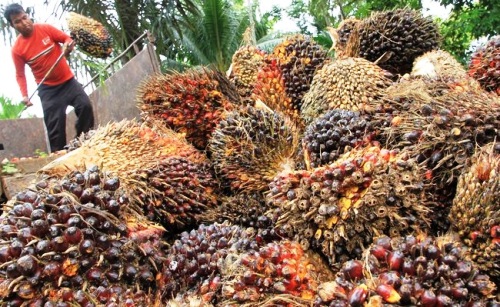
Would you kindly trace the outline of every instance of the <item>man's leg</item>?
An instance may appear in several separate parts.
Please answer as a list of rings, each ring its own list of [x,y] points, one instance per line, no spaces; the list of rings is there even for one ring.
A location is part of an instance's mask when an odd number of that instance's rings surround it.
[[[50,144],[50,148],[51,152],[62,150],[66,144],[66,105],[60,101],[56,97],[48,98],[43,95],[40,95],[40,99],[41,98],[44,116],[44,120]]]
[[[88,132],[90,130],[94,127],[94,117],[93,110],[90,99],[84,90],[81,84],[76,81],[74,78],[71,82],[71,91],[74,95],[71,100],[70,103],[74,108],[77,119],[75,126],[77,137],[82,133]]]

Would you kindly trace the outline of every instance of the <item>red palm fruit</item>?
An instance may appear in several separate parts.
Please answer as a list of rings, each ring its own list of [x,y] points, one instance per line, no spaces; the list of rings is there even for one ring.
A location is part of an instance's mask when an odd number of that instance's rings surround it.
[[[350,306],[357,307],[362,307],[364,304],[368,295],[368,287],[364,284],[362,284],[357,286],[349,292],[348,297],[348,301],[350,305]]]
[[[420,299],[420,301],[423,307],[432,307],[436,306],[437,302],[437,298],[433,291],[431,290],[425,290],[421,296]]]
[[[400,269],[403,263],[404,258],[404,254],[400,251],[394,251],[390,253],[389,254],[387,258],[387,262],[391,270],[396,270],[396,271]]]
[[[354,281],[359,280],[363,278],[363,264],[361,261],[357,260],[350,260],[345,263],[342,268],[342,271],[346,280],[350,281]]]
[[[385,284],[379,284],[376,289],[376,293],[382,297],[385,302],[392,303],[397,303],[400,301],[401,297],[399,293],[395,290],[393,286]]]

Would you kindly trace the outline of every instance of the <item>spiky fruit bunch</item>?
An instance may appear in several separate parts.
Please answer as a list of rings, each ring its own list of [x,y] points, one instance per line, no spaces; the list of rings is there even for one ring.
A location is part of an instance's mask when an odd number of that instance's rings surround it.
[[[495,92],[500,95],[500,36],[497,36],[490,39],[487,43],[476,50],[471,57],[468,69],[468,74],[475,79],[478,80],[482,87],[488,91]]]
[[[191,142],[196,148],[204,150],[213,131],[220,120],[223,112],[232,108],[235,101],[229,99],[234,93],[227,94],[226,90],[236,90],[233,88],[222,88],[222,85],[226,86],[229,81],[220,72],[203,68],[193,68],[181,73],[174,71],[168,74],[151,76],[143,81],[137,90],[137,100],[143,116],[160,120],[168,127],[177,132],[184,134],[187,140]]]
[[[416,162],[407,158],[402,154],[373,146],[360,149],[354,149],[330,165],[306,171],[284,172],[278,175],[270,185],[269,201],[281,211],[277,224],[289,235],[306,247],[311,245],[320,250],[329,260],[332,266],[354,257],[361,257],[363,247],[371,243],[372,238],[384,234],[394,236],[413,231],[413,228],[425,227],[428,220],[428,212],[423,193],[422,175]]]
[[[379,129],[375,123],[371,121],[368,115],[363,115],[357,112],[339,109],[333,109],[318,118],[306,127],[302,140],[302,148],[298,155],[304,157],[306,169],[315,168],[335,162],[340,156],[354,148],[370,144],[376,139]]]
[[[336,58],[340,58],[345,56],[346,48],[351,34],[356,28],[360,21],[359,19],[353,18],[347,18],[340,23],[336,29],[330,29],[328,30],[333,31],[334,35],[334,42],[335,54]]]
[[[378,66],[362,58],[342,58],[325,64],[315,75],[312,82],[310,90],[304,95],[303,104],[301,110],[301,115],[307,125],[321,115],[332,109],[344,109],[354,111],[362,111],[377,108],[381,105],[385,90],[392,84],[389,73]]]
[[[150,220],[159,222],[171,232],[180,229],[184,229],[188,226],[196,225],[199,215],[209,208],[216,206],[217,200],[216,196],[218,184],[213,175],[209,163],[195,163],[180,157],[173,157],[156,162],[157,164],[149,168],[135,170],[128,175],[127,182],[130,189],[130,196],[132,200],[142,206],[145,214]]]
[[[244,99],[250,99],[256,83],[258,73],[265,62],[266,52],[255,46],[250,45],[246,45],[241,47],[233,54],[231,68],[229,76],[229,80],[234,84],[237,89],[240,96]]]
[[[41,179],[34,188],[27,189],[19,193],[4,206],[4,213],[0,220],[0,299],[4,304],[21,300],[27,305],[34,302],[56,300],[60,293],[62,300],[73,297],[80,303],[78,297],[104,305],[113,302],[124,303],[128,296],[111,292],[114,286],[122,289],[131,288],[132,294],[139,290],[151,293],[157,290],[155,276],[162,267],[164,242],[159,238],[165,230],[153,224],[140,214],[121,189],[119,179],[102,172],[96,167],[92,167],[84,172],[73,172],[60,179],[52,178]],[[107,289],[106,295],[100,290]],[[77,291],[83,289],[83,294]]]
[[[377,63],[383,68],[394,74],[401,74],[410,73],[414,60],[425,53],[438,48],[440,42],[440,38],[437,23],[433,21],[431,17],[423,17],[419,11],[407,9],[398,9],[391,11],[375,12],[368,18],[361,20],[357,27],[355,33],[350,34],[350,40],[348,43],[348,55],[361,57],[373,62],[385,55],[389,57]]]
[[[416,58],[413,64],[412,70],[410,74],[413,77],[425,77],[433,79],[452,78],[460,79],[466,77],[467,73],[463,67],[449,52],[442,50],[432,50]]]
[[[280,113],[249,107],[240,110],[227,113],[214,131],[208,147],[215,170],[222,180],[224,185],[238,191],[255,192],[266,190],[269,182],[282,170],[296,167],[294,160],[299,139],[297,130],[293,124]]]
[[[67,22],[70,32],[70,36],[81,49],[83,51],[93,57],[102,58],[108,58],[112,52],[112,37],[106,28],[99,22],[91,18],[72,12],[68,13]]]
[[[292,102],[292,108],[300,111],[304,94],[309,90],[315,72],[322,67],[326,59],[326,55],[327,51],[310,37],[305,35],[297,34],[288,37],[274,48],[273,53],[276,57],[282,72],[285,83],[285,89]]]
[[[222,224],[201,225],[196,229],[181,233],[173,243],[168,253],[163,270],[159,278],[160,288],[164,290],[163,295],[167,298],[175,297],[179,293],[183,293],[189,290],[201,296],[205,302],[211,301],[221,285],[221,266],[226,261],[226,257],[231,254],[237,255],[246,251],[256,251],[266,242],[262,240],[255,240],[255,234],[252,230],[230,225],[226,222]]]
[[[457,82],[453,79],[435,80],[420,78],[401,82],[388,89],[388,94],[395,103],[392,123],[390,127],[382,128],[382,136],[392,148],[404,149],[427,169],[427,176],[430,184],[428,194],[434,197],[434,201],[442,206],[444,211],[434,213],[441,217],[434,222],[439,222],[435,230],[442,232],[449,226],[446,222],[450,206],[455,194],[457,180],[462,172],[467,160],[474,152],[475,147],[490,143],[500,137],[500,99],[495,95],[489,95],[482,90],[477,88],[462,79]],[[385,113],[381,118],[385,118]]]
[[[293,302],[305,306],[310,303],[315,294],[320,273],[316,269],[315,265],[297,242],[284,240],[279,242],[273,242],[261,247],[256,251],[244,253],[238,256],[235,261],[227,262],[223,270],[224,279],[221,290],[221,306],[237,304],[262,304],[270,299],[275,304],[285,304]]]
[[[53,161],[42,168],[41,172],[52,175],[64,176],[70,169],[80,169],[86,165],[99,165],[104,171],[115,172],[121,176],[137,169],[143,169],[153,166],[159,160],[173,156],[179,156],[195,162],[202,162],[207,160],[206,156],[197,150],[180,135],[152,121],[141,123],[135,120],[124,120],[120,122],[113,122],[98,128],[88,140],[81,136],[79,148],[58,159]]]
[[[209,208],[200,216],[201,222],[205,224],[222,223],[225,221],[230,221],[231,223],[245,227],[253,227],[261,229],[265,229],[271,226],[272,222],[269,217],[265,217],[265,213],[269,208],[262,193],[256,192],[254,193],[238,193],[234,195],[219,197],[219,204],[211,208]]]
[[[284,82],[282,71],[275,56],[271,54],[265,57],[265,63],[258,72],[254,90],[252,94],[252,98],[255,102],[255,106],[259,107],[263,103],[265,108],[266,106],[273,111],[281,112],[290,118],[297,126],[301,126],[300,112],[293,107],[292,100],[288,95],[285,89],[285,80]]]
[[[495,284],[489,280],[488,276],[479,274],[478,270],[473,263],[464,258],[462,246],[449,238],[437,238],[422,236],[411,236],[392,238],[384,236],[379,238],[370,246],[363,262],[356,260],[350,260],[344,264],[334,280],[320,285],[314,306],[385,306],[390,303],[399,306],[497,306],[498,302],[494,302]]]
[[[498,143],[495,152],[492,145],[488,144],[477,151],[472,158],[472,163],[462,174],[459,179],[457,190],[449,216],[454,230],[456,230],[466,245],[470,247],[468,252],[474,262],[486,273],[500,280],[500,238],[500,186],[498,178],[500,171],[500,147]]]

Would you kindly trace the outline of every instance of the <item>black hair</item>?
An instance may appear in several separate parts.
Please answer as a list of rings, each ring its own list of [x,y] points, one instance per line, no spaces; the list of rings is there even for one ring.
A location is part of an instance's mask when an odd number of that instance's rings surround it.
[[[12,25],[11,15],[14,15],[19,14],[25,12],[24,8],[20,5],[16,3],[14,3],[7,6],[4,11],[4,16],[7,20],[10,25],[12,26],[13,24]]]

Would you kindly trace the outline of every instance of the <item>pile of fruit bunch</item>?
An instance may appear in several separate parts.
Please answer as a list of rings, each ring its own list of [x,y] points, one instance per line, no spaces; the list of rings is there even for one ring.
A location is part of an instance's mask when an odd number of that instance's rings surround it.
[[[265,57],[263,66],[258,70],[255,85],[251,97],[252,103],[251,105],[273,111],[282,113],[292,120],[298,127],[302,126],[299,110],[293,107],[292,100],[286,91],[285,80],[277,59],[273,54],[270,54]]]
[[[243,228],[226,222],[219,224],[201,225],[196,229],[180,234],[169,250],[159,281],[165,298],[176,297],[175,301],[185,302],[195,297],[201,302],[218,306],[238,306],[242,304],[263,304],[271,299],[275,302],[293,302],[310,303],[316,292],[317,285],[331,277],[327,272],[320,271],[321,263],[315,264],[318,258],[307,255],[297,242],[282,240],[279,236],[264,237],[253,228]]]
[[[500,36],[495,36],[483,45],[478,48],[472,55],[468,68],[468,74],[479,82],[484,89],[500,95]]]
[[[116,174],[120,179],[122,187],[126,190],[132,203],[141,208],[151,221],[157,221],[174,233],[180,231],[197,222],[197,216],[209,207],[215,206],[217,189],[219,185],[206,155],[195,148],[181,135],[166,127],[157,120],[152,119],[146,122],[139,122],[135,120],[127,120],[117,123],[111,123],[95,130],[91,138],[83,141],[79,147],[68,154],[42,168],[41,172],[52,176],[63,175],[73,169],[80,169],[85,165],[99,165],[103,170]]]
[[[227,193],[266,191],[269,183],[282,170],[295,168],[295,157],[298,146],[299,138],[298,128],[282,113],[248,106],[239,110],[226,113],[214,131],[208,145],[208,149],[214,169],[224,188],[231,190]]]
[[[414,158],[426,169],[427,192],[442,209],[434,212],[439,218],[435,219],[435,230],[441,232],[446,231],[449,226],[447,219],[448,213],[455,194],[457,182],[468,160],[474,153],[476,147],[491,143],[500,136],[500,100],[497,95],[490,94],[477,87],[466,78],[440,78],[436,79],[422,78],[411,78],[400,81],[389,88],[387,92],[394,110],[392,114],[391,125],[382,129],[381,137],[386,140],[387,146],[407,151]],[[387,120],[387,113],[373,116],[381,120]]]
[[[337,267],[347,260],[361,257],[365,246],[369,245],[375,237],[382,235],[398,236],[413,232],[417,229],[425,229],[429,222],[429,208],[424,195],[423,173],[415,160],[409,159],[405,154],[387,150],[376,146],[354,149],[330,164],[309,170],[281,172],[270,184],[270,189],[267,195],[268,201],[276,208],[277,226],[281,228],[283,233],[301,243],[303,248],[317,250],[325,256],[333,267]]]
[[[316,119],[307,126],[301,140],[301,144],[298,155],[298,169],[309,169],[327,165],[334,162],[340,158],[340,156],[358,147],[367,146],[377,143],[381,128],[382,123],[373,121],[370,115],[343,109],[332,109]]]
[[[411,72],[414,60],[418,57],[429,51],[438,49],[441,41],[437,23],[430,17],[423,17],[419,11],[408,9],[394,9],[396,10],[374,12],[370,17],[360,20],[350,32],[344,55],[354,57],[360,57],[376,63],[384,69],[396,75],[403,75]]]
[[[154,118],[162,121],[165,126],[183,134],[190,143],[202,151],[206,148],[207,142],[225,110],[231,110],[236,105],[240,104],[240,98],[234,85],[220,72],[203,67],[195,67],[182,72],[173,71],[166,74],[159,74],[151,76],[143,81],[137,90],[137,102],[144,118]]]
[[[243,101],[251,101],[252,93],[257,82],[257,77],[259,72],[266,62],[267,53],[255,46],[251,45],[245,45],[241,47],[233,54],[228,79],[236,88]]]
[[[324,64],[322,68],[318,70],[314,76],[310,89],[304,96],[301,108],[301,116],[305,123],[309,124],[320,116],[332,109],[343,109],[351,111],[366,112],[385,108],[385,93],[387,88],[393,84],[391,80],[392,74],[373,63],[363,58],[345,57]]]
[[[498,283],[500,282],[500,227],[500,186],[498,178],[500,171],[500,143],[492,143],[477,149],[459,179],[456,193],[450,213],[449,218],[451,222],[452,230],[456,231],[464,243],[468,247],[467,256],[478,265],[480,269]]]
[[[390,238],[386,236],[378,238],[368,249],[363,260],[350,260],[344,263],[335,279],[319,286],[318,295],[313,306],[464,306],[496,306],[500,303],[496,299],[496,286],[487,275],[480,274],[476,266],[463,256],[464,248],[453,239],[445,237],[433,237],[424,235],[410,236]]]
[[[75,171],[59,179],[48,177],[37,182],[36,186],[20,192],[3,206],[4,212],[0,219],[0,302],[8,306],[56,306],[70,306],[75,303],[81,306],[118,304],[123,306],[133,304],[148,305],[158,301],[156,275],[160,273],[164,262],[166,243],[162,238],[163,228],[147,220],[129,200],[128,196],[120,187],[120,180],[94,166],[83,172]]]
[[[327,51],[315,41],[311,37],[299,34],[286,37],[280,44],[276,45],[272,53],[275,57],[281,70],[285,86],[285,91],[291,99],[291,106],[293,110],[299,111],[301,108],[303,96],[308,91],[316,71],[322,67],[327,58]]]

